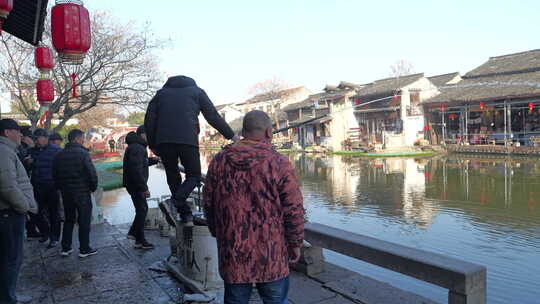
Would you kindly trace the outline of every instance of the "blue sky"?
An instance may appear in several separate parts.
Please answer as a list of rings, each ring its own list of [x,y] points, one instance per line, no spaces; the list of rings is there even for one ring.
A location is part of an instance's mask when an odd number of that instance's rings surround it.
[[[418,72],[423,72],[429,76],[457,71],[464,73],[485,62],[489,57],[540,48],[540,19],[537,15],[540,10],[540,1],[362,1],[358,0],[264,1],[157,0],[153,1],[129,0],[89,0],[84,3],[91,10],[106,10],[123,21],[150,22],[155,35],[172,40],[170,48],[160,53],[161,68],[168,75],[184,74],[193,77],[217,104],[240,101],[248,95],[248,88],[258,81],[276,76],[295,86],[304,85],[314,92],[320,91],[327,83],[336,84],[341,80],[364,83],[389,76],[390,65],[400,58],[410,61]]]

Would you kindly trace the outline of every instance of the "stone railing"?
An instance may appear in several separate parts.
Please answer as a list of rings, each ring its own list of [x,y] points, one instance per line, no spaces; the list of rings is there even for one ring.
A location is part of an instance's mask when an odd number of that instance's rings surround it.
[[[317,223],[305,223],[305,238],[311,245],[307,254],[308,258],[303,257],[302,260],[307,261],[307,268],[311,264],[319,271],[323,271],[316,261],[322,260],[322,247],[357,259],[372,264],[427,282],[440,286],[449,290],[448,297],[448,304],[486,304],[486,268],[482,266],[442,255],[404,246],[346,231]]]

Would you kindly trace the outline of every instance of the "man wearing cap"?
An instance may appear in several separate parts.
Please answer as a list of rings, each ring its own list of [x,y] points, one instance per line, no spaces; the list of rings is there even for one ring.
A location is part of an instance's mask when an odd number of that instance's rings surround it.
[[[23,239],[25,223],[25,215],[29,212],[37,212],[37,206],[34,199],[32,186],[25,169],[17,155],[17,148],[20,144],[22,135],[20,130],[20,126],[12,119],[1,119],[0,124],[0,168],[0,280],[0,303],[15,303],[29,300],[16,296],[16,286],[19,272],[22,264],[23,252]]]
[[[35,147],[35,143],[33,137],[30,126],[21,126],[21,134],[22,132],[21,144],[18,148],[17,154],[21,162],[25,168],[28,175],[30,178],[31,170],[31,164],[32,160],[30,154],[31,149]],[[26,231],[27,239],[31,239],[42,238],[42,234],[38,231],[38,227],[42,227],[43,223],[42,222],[37,215],[29,213],[27,217],[26,226]]]
[[[58,133],[52,133],[49,137],[49,143],[57,146],[60,147],[63,141],[63,140],[62,136]]]
[[[144,225],[148,210],[147,198],[151,196],[147,184],[149,176],[149,166],[153,165],[157,163],[157,158],[148,158],[146,136],[144,126],[139,126],[136,132],[129,132],[126,137],[126,143],[128,146],[124,153],[123,164],[123,184],[130,195],[135,208],[136,214],[133,222],[128,233],[128,238],[135,238],[135,248],[140,249],[153,249],[155,246],[147,241],[144,234]]]
[[[61,225],[59,213],[60,197],[58,190],[55,186],[52,171],[54,157],[62,150],[59,146],[49,143],[49,136],[46,130],[42,129],[36,129],[34,133],[37,143],[36,147],[32,151],[32,164],[31,181],[34,188],[35,197],[39,207],[39,214],[41,219],[45,219],[45,224],[39,228],[44,237],[39,241],[43,242],[50,240],[48,248],[52,248],[57,246],[60,238],[61,229]]]

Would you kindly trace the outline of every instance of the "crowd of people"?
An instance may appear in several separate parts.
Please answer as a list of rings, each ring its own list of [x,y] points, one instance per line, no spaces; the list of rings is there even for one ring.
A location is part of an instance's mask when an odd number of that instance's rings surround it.
[[[294,169],[288,159],[272,148],[272,119],[263,111],[253,111],[246,114],[243,123],[242,138],[234,133],[230,127],[218,113],[205,92],[197,86],[194,80],[185,76],[170,77],[149,103],[144,124],[127,135],[123,163],[123,184],[132,199],[136,214],[127,237],[135,240],[135,249],[151,249],[155,246],[145,239],[144,225],[148,209],[147,199],[150,195],[148,167],[160,161],[164,164],[172,202],[177,208],[184,227],[193,227],[193,215],[187,200],[194,188],[201,185],[202,179],[198,139],[198,117],[199,113],[226,138],[233,141],[214,157],[209,166],[203,193],[203,208],[209,230],[217,240],[220,274],[225,283],[225,304],[248,303],[254,283],[265,304],[286,304],[289,287],[289,264],[299,261],[303,235],[304,213],[302,195]],[[26,297],[16,295],[16,284],[22,261],[24,230],[28,239],[37,239],[51,249],[60,246],[60,255],[67,258],[72,252],[72,235],[75,223],[79,226],[79,258],[86,258],[98,252],[90,246],[90,237],[92,206],[91,193],[97,190],[98,182],[96,171],[84,142],[84,133],[80,130],[72,130],[68,135],[68,143],[62,148],[62,137],[39,128],[33,132],[10,119],[1,119],[0,125],[0,207],[0,304],[24,302]],[[179,161],[185,169],[185,181],[180,174]],[[148,157],[148,148],[161,159]]]

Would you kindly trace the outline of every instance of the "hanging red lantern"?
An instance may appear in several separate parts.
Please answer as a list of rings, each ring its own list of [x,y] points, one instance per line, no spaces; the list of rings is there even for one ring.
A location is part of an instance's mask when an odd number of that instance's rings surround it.
[[[482,110],[483,111],[485,107],[485,102],[481,101],[483,102],[480,102],[480,110]]]
[[[392,97],[392,101],[391,103],[392,105],[396,105],[400,104],[401,98],[401,96],[399,95],[395,95],[393,96]]]
[[[2,28],[3,24],[8,17],[10,13],[13,9],[13,0],[0,0],[0,34],[1,36]]]
[[[425,125],[423,128],[423,131],[429,131],[429,125]]]
[[[59,58],[62,63],[74,65],[81,65],[87,53],[91,46],[91,38],[90,19],[88,10],[82,5],[82,1],[76,0],[57,0],[55,5],[51,11],[51,28],[53,45],[58,53]],[[76,74],[72,73],[70,76],[72,80],[72,96],[76,98]]]
[[[36,85],[37,95],[37,99],[41,106],[47,106],[54,101],[55,94],[53,81],[49,79],[41,79],[39,80],[38,80]]]
[[[447,110],[447,106],[443,104],[441,105],[440,106],[440,110],[441,112],[445,112]]]
[[[49,47],[45,46],[40,46],[35,49],[35,64],[39,71],[43,73],[44,73],[48,72],[54,68],[54,59],[52,51]]]
[[[85,56],[91,45],[90,20],[88,10],[83,6],[81,1],[72,0],[68,2],[56,0],[56,4],[51,11],[51,28],[53,45],[57,52],[62,62],[66,62],[72,64],[82,64]]]
[[[534,108],[534,105],[531,101],[528,105],[529,113],[533,112]]]
[[[457,118],[457,114],[453,113],[451,113],[450,115],[449,113],[449,117],[451,120],[455,120]]]
[[[355,105],[359,105],[361,102],[361,100],[359,99],[355,99],[354,102]]]

